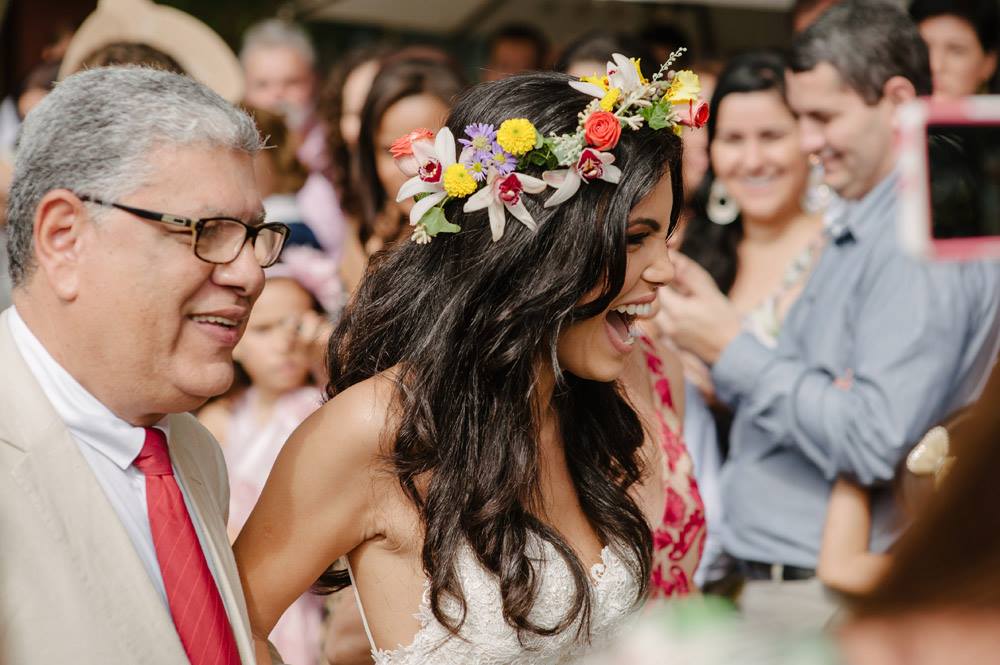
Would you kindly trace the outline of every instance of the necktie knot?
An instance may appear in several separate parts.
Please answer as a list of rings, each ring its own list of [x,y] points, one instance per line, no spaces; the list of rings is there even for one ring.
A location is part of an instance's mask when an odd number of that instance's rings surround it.
[[[161,430],[154,428],[144,428],[146,433],[144,445],[133,463],[144,475],[149,476],[173,475],[165,434]]]

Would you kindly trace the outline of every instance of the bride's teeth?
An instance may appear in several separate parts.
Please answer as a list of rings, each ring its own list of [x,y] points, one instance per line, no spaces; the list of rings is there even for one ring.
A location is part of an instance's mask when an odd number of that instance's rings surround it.
[[[193,316],[192,319],[196,322],[202,322],[223,325],[229,327],[235,327],[238,322],[227,318],[216,316]]]

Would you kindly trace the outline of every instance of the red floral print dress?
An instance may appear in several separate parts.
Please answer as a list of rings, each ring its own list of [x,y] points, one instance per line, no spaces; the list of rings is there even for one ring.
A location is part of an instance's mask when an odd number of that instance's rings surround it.
[[[692,461],[679,432],[682,424],[675,410],[670,390],[670,385],[661,360],[649,339],[642,335],[639,339],[646,360],[657,408],[656,413],[661,439],[663,469],[662,474],[666,498],[662,519],[653,531],[653,555],[650,594],[651,598],[679,597],[697,590],[692,580],[701,557],[707,535],[704,508],[694,475]]]

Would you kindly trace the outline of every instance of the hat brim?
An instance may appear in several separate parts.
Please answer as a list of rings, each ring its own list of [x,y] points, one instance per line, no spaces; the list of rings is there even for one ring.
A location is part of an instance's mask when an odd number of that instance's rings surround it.
[[[203,22],[175,8],[156,4],[147,0],[102,0],[96,9],[78,29],[68,47],[59,72],[60,80],[80,70],[84,60],[100,48],[116,42],[142,43],[157,49],[172,57],[192,77],[201,82],[232,103],[238,103],[243,98],[244,80],[239,61],[224,40]]]

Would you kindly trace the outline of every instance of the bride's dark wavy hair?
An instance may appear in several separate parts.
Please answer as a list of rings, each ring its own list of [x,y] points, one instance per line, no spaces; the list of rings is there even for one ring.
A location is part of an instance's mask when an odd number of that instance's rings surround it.
[[[457,570],[458,553],[467,543],[482,566],[499,579],[504,619],[520,634],[548,635],[565,630],[580,618],[578,634],[589,638],[591,602],[588,570],[560,533],[539,517],[539,372],[554,367],[556,381],[551,408],[556,412],[567,463],[583,512],[602,541],[611,545],[641,581],[636,603],[645,598],[651,565],[652,539],[648,521],[628,491],[642,477],[643,426],[618,384],[586,380],[559,369],[556,346],[561,332],[574,322],[603,314],[623,288],[627,262],[627,225],[631,210],[669,172],[675,202],[682,202],[679,139],[670,131],[624,130],[614,154],[623,174],[618,186],[599,181],[583,184],[571,200],[548,210],[541,206],[553,190],[522,198],[539,227],[536,234],[508,215],[504,237],[492,243],[486,210],[463,214],[461,200],[447,204],[447,218],[462,227],[461,233],[437,235],[428,246],[403,241],[374,256],[354,298],[346,308],[330,342],[328,397],[397,365],[395,408],[400,428],[392,433],[391,464],[403,490],[421,513],[425,535],[421,563],[430,583],[430,605],[436,619],[455,634],[463,624],[466,605]],[[499,124],[507,118],[529,118],[543,134],[575,132],[579,113],[592,99],[568,87],[569,76],[546,72],[526,74],[474,87],[457,99],[446,124],[458,138],[470,122]],[[536,537],[550,543],[571,571],[575,584],[570,610],[552,626],[530,619],[542,575],[528,545]],[[333,591],[350,584],[345,571],[331,569],[318,582],[316,587]],[[441,609],[445,594],[459,601],[462,616],[450,617]],[[601,293],[583,305],[579,301],[595,289]],[[678,205],[668,219],[671,227],[677,222]],[[540,168],[525,171],[540,178]]]

